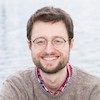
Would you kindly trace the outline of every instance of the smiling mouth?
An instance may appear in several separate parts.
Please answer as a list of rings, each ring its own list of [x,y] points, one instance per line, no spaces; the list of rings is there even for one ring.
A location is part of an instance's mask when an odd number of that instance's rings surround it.
[[[43,57],[44,60],[48,61],[52,61],[58,59],[58,57]]]
[[[43,57],[41,60],[42,63],[47,65],[48,66],[52,66],[53,63],[54,65],[59,61],[59,57],[57,56],[54,57]]]

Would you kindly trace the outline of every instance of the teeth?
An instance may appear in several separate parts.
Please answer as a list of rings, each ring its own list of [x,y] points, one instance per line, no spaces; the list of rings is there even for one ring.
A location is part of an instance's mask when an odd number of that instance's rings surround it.
[[[54,60],[58,58],[55,57],[51,57],[53,58],[43,58],[46,60]]]

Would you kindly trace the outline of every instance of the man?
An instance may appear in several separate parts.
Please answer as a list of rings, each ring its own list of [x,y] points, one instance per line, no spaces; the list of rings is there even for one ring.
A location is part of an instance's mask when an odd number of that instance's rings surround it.
[[[33,14],[30,18],[27,24],[27,35],[29,48],[31,52],[33,61],[35,65],[35,68],[30,68],[26,70],[22,71],[19,72],[14,75],[13,75],[6,80],[1,88],[0,93],[0,100],[100,100],[100,79],[86,73],[77,68],[70,65],[69,60],[70,52],[73,47],[74,40],[73,31],[73,23],[71,17],[64,11],[58,8],[50,7],[43,7]]]

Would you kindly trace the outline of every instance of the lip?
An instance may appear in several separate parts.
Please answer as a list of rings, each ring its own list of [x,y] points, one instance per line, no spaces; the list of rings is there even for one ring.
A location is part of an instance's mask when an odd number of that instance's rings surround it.
[[[50,61],[55,60],[59,57],[44,57],[43,59],[47,61]]]
[[[52,64],[56,62],[57,60],[58,62],[59,56],[54,56],[52,57],[42,57],[41,59],[44,63],[48,64]]]

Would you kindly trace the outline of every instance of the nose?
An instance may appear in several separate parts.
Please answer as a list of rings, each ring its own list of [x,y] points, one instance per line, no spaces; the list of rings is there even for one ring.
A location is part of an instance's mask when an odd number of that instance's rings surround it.
[[[45,52],[48,54],[50,54],[54,51],[54,47],[51,42],[48,42],[46,48],[45,47]]]

